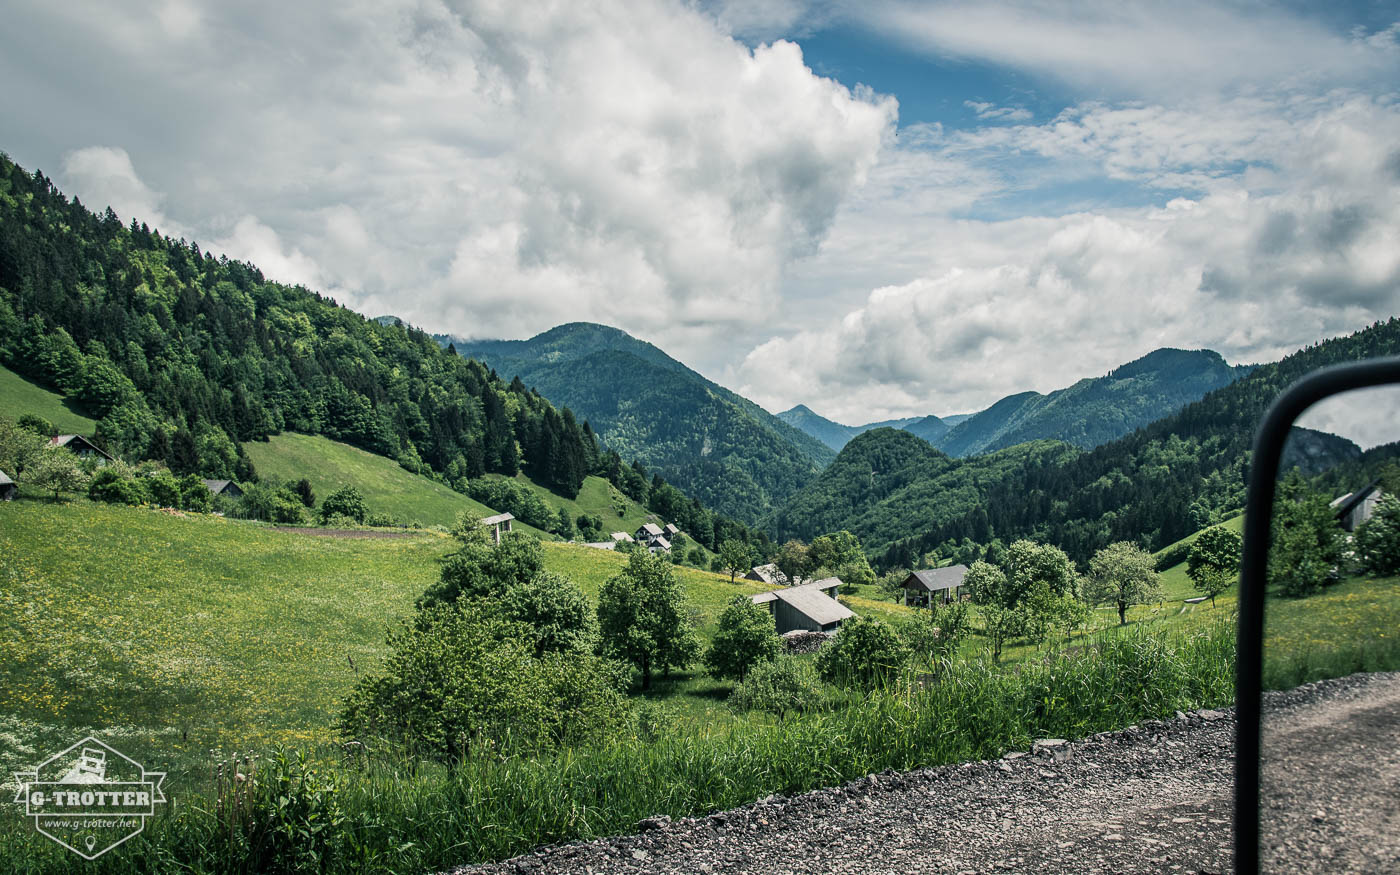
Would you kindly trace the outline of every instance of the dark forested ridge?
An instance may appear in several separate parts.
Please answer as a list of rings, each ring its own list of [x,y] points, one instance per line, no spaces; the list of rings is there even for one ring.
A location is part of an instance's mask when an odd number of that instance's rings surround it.
[[[398,460],[408,469],[454,481],[492,471],[510,475],[524,467],[535,480],[566,495],[576,494],[586,474],[600,462],[594,436],[580,421],[519,384],[507,385],[480,364],[444,352],[428,334],[396,324],[380,325],[307,290],[267,281],[254,265],[220,258],[133,221],[124,227],[110,209],[100,216],[64,196],[40,173],[28,173],[0,154],[0,362],[78,400],[99,422],[97,439],[130,459],[159,458],[176,471],[249,480],[255,474],[238,444],[287,430],[326,435]]]
[[[712,508],[752,522],[814,478],[836,453],[819,441],[785,423],[744,398],[708,380],[652,345],[614,328],[590,323],[569,323],[523,341],[461,341],[440,335],[440,343],[452,343],[458,352],[482,360],[503,375],[516,375],[547,398],[587,418],[608,448],[639,462]]]
[[[1154,550],[1182,538],[1243,504],[1250,444],[1259,419],[1279,392],[1305,374],[1330,364],[1400,354],[1400,320],[1392,318],[1345,337],[1327,340],[1264,366],[1174,413],[1117,440],[1067,458],[1057,465],[1011,467],[999,478],[978,484],[979,504],[973,510],[948,516],[934,499],[904,516],[908,530],[921,533],[886,545],[881,564],[899,564],[949,541],[1028,536],[1059,545],[1080,561],[1110,542],[1129,539]],[[1290,457],[1308,470],[1319,470],[1357,458],[1356,446],[1332,435],[1300,434]]]

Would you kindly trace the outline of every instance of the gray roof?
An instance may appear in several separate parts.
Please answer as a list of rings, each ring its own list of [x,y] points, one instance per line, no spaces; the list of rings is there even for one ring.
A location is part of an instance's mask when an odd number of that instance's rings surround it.
[[[662,529],[651,523],[646,523],[639,528],[639,530],[653,537],[660,537],[663,533]]]
[[[837,588],[844,584],[838,577],[829,577],[819,580],[800,584],[798,588],[811,588],[820,591],[825,591]]]
[[[826,595],[814,586],[798,586],[775,591],[775,596],[823,627],[828,624],[842,621],[855,615],[851,611],[834,598]]]
[[[483,526],[490,525],[495,525],[515,519],[511,513],[504,513],[484,518],[480,521]]]
[[[769,563],[767,564],[753,567],[750,572],[746,575],[746,579],[758,580],[764,583],[770,584],[775,584],[785,582],[786,578],[778,569],[775,563]]]
[[[660,547],[665,550],[670,550],[672,546],[670,542],[664,537],[657,537],[653,542],[654,545]]]
[[[15,483],[4,471],[0,470],[0,485],[7,485]]]
[[[1335,509],[1335,517],[1339,519],[1345,517],[1352,512],[1366,500],[1374,492],[1378,492],[1378,480],[1353,493],[1349,493],[1331,502],[1329,506]]]
[[[219,494],[233,482],[229,480],[224,480],[204,479],[203,483],[215,495]]]
[[[679,532],[680,530],[673,524],[668,523],[664,528],[664,531],[668,534],[674,534]]]
[[[967,566],[960,564],[945,567],[912,572],[901,585],[906,588],[922,588],[930,592],[951,589],[961,585],[968,570]]]
[[[111,455],[97,446],[90,440],[79,434],[63,434],[51,438],[50,443],[54,445],[70,448],[70,444],[76,441],[81,443],[83,447],[91,450],[109,459],[113,458]]]
[[[614,532],[609,535],[614,542],[635,542],[635,539],[627,533],[623,532]]]

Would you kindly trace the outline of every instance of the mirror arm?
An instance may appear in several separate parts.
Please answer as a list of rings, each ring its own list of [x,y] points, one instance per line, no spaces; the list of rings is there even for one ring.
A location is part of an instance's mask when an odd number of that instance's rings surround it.
[[[1273,502],[1284,445],[1294,422],[1307,408],[1327,397],[1347,391],[1400,382],[1400,356],[1336,365],[1311,373],[1288,387],[1270,406],[1256,432],[1250,465],[1239,588],[1236,685],[1235,816],[1235,872],[1252,874],[1259,872],[1259,820],[1260,739],[1264,604]]]

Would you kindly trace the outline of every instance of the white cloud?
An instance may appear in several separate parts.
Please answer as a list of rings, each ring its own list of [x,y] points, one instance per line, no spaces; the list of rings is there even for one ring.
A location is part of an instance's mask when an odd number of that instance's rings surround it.
[[[859,306],[808,321],[801,329],[757,346],[731,375],[741,391],[775,410],[803,400],[838,421],[858,423],[896,416],[957,413],[980,408],[1015,390],[1048,391],[1106,371],[1160,346],[1212,347],[1236,362],[1272,360],[1308,342],[1355,329],[1400,310],[1400,149],[1400,105],[1390,99],[1338,93],[1311,100],[1250,98],[1204,105],[1195,112],[1157,107],[1080,107],[1041,126],[987,129],[948,137],[937,131],[896,151],[895,166],[907,172],[921,155],[926,162],[994,167],[1000,152],[1035,152],[1047,162],[1039,172],[1052,180],[1082,166],[1150,186],[1202,181],[1201,191],[1157,206],[1106,208],[1057,216],[975,221],[933,208],[945,192],[960,206],[998,189],[985,179],[929,185],[925,217],[905,233],[881,202],[854,201],[838,220],[827,248],[870,239],[883,227],[893,235],[884,245],[907,253],[903,269],[914,278],[877,287]],[[807,267],[815,277],[826,267],[820,259]],[[1254,174],[1237,171],[1249,163],[1264,168]]]
[[[1019,107],[998,106],[990,102],[983,102],[966,100],[963,105],[975,111],[977,119],[986,120],[1028,121],[1034,116],[1029,110]]]
[[[103,114],[104,141],[121,145],[99,163],[79,141],[59,183],[99,207],[108,197],[143,215],[179,217],[181,234],[229,246],[229,256],[256,260],[270,277],[322,284],[352,307],[396,314],[429,327],[477,336],[520,336],[580,317],[608,321],[692,353],[777,312],[782,280],[793,263],[816,253],[841,203],[859,188],[894,129],[895,101],[814,76],[794,43],[780,41],[750,49],[719,30],[712,16],[677,3],[628,0],[551,6],[410,0],[391,3],[235,4],[173,0],[156,12],[99,3],[28,9],[16,26],[63,35],[64,62],[92,87],[67,91],[44,108],[0,96],[0,112],[44,128],[37,116]]]
[[[109,205],[126,223],[135,218],[168,235],[181,236],[186,233],[184,226],[175,223],[166,216],[162,208],[163,197],[151,189],[139,178],[127,152],[120,148],[105,146],[91,146],[71,151],[64,156],[62,167],[63,178],[73,194],[80,193],[88,208],[99,212]]]
[[[1356,35],[1336,33],[1316,18],[1303,16],[1275,3],[1184,1],[1167,4],[1113,0],[1046,2],[1042,0],[957,0],[950,2],[893,2],[876,2],[863,17],[869,26],[916,49],[947,57],[974,59],[1057,78],[1091,93],[1115,96],[1187,96],[1226,90],[1316,87],[1318,83],[1362,81],[1394,70],[1398,52],[1395,28]]]

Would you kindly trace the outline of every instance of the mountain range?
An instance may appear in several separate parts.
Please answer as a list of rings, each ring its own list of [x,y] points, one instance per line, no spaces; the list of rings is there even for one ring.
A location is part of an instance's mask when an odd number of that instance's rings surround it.
[[[861,426],[846,426],[821,417],[802,404],[781,413],[778,417],[838,450],[856,436],[881,426],[912,432],[952,456],[963,457],[994,451],[1032,440],[1057,439],[1087,450],[1117,438],[1173,412],[1208,393],[1248,374],[1254,366],[1229,366],[1216,351],[1162,348],[1121,366],[1102,377],[1082,379],[1068,387],[1045,394],[1029,391],[1008,395],[986,409],[973,414],[945,417],[931,416],[882,421]]]

